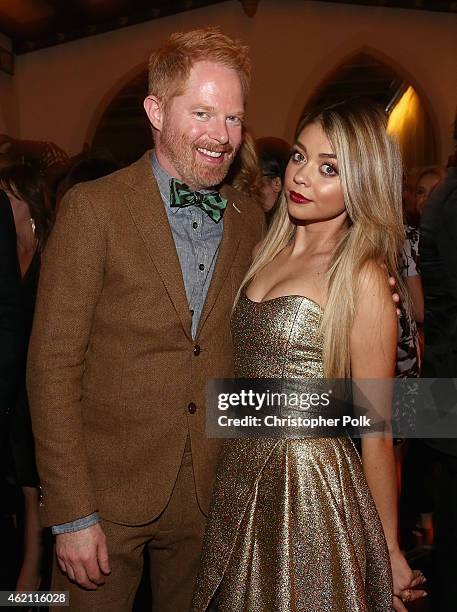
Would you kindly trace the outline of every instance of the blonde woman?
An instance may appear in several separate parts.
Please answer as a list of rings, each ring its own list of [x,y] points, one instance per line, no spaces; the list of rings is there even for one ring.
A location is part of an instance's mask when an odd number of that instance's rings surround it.
[[[395,373],[397,320],[388,285],[377,261],[383,259],[391,270],[396,270],[396,256],[404,239],[401,204],[402,169],[397,147],[386,135],[383,113],[368,103],[349,102],[308,115],[298,128],[296,142],[286,171],[284,192],[279,211],[242,284],[232,319],[236,375],[245,378],[326,378],[390,379]],[[220,612],[287,612],[376,612],[405,611],[404,603],[426,594],[417,588],[425,578],[411,571],[397,544],[395,471],[391,436],[362,438],[362,460],[349,437],[292,439],[235,439],[227,441],[222,452],[192,610],[206,610],[213,600]]]
[[[251,133],[247,128],[243,128],[243,139],[238,153],[231,167],[225,182],[243,193],[247,194],[260,208],[262,205],[262,175],[259,160],[256,149],[255,141]]]

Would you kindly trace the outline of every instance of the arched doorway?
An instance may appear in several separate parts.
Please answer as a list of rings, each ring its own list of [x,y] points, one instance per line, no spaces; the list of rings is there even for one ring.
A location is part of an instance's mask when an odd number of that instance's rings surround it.
[[[367,51],[361,51],[348,58],[339,67],[332,71],[312,94],[303,109],[301,116],[305,115],[312,107],[332,105],[352,97],[364,97],[373,99],[383,107],[390,118],[389,128],[398,138],[402,151],[405,167],[409,170],[438,163],[438,145],[429,111],[426,102],[410,82],[390,65]]]
[[[146,150],[152,146],[152,138],[149,123],[143,108],[143,101],[147,94],[147,70],[144,70],[123,87],[110,102],[96,128],[90,149],[99,154],[111,157],[121,166],[126,166],[140,157]]]

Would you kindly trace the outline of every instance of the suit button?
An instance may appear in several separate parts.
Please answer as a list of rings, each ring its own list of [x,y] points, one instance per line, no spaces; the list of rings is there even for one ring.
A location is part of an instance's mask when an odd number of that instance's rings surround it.
[[[198,356],[200,354],[201,350],[200,346],[197,344],[196,344],[193,349],[193,352],[194,356]]]
[[[191,401],[188,405],[188,411],[190,414],[194,414],[196,412],[197,408],[196,404],[192,402]]]

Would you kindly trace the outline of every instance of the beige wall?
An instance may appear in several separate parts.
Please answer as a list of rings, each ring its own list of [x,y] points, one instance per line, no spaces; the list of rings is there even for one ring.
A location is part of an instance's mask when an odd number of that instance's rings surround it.
[[[221,25],[224,31],[242,39],[250,45],[254,68],[254,79],[247,120],[257,136],[275,135],[291,139],[298,116],[311,93],[327,75],[349,56],[362,49],[368,50],[394,67],[417,89],[430,113],[436,132],[441,157],[444,162],[452,148],[451,130],[457,99],[457,72],[454,65],[457,52],[457,15],[419,11],[311,2],[304,0],[261,0],[256,17],[252,20],[245,16],[238,0],[234,0],[218,5],[188,12],[21,56],[17,58],[20,130],[23,138],[52,140],[72,154],[78,152],[86,141],[91,139],[98,121],[110,100],[143,66],[151,49],[173,31],[209,25]]]

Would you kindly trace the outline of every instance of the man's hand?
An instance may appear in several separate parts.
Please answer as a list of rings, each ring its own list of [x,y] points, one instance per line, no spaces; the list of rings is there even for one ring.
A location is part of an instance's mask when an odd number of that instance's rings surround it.
[[[397,316],[401,316],[400,303],[400,298],[399,294],[395,291],[396,285],[396,281],[394,277],[390,275],[386,265],[383,261],[379,260],[378,264],[383,270],[388,278],[389,285],[391,289],[392,299],[396,307]]]
[[[95,590],[101,585],[105,583],[105,577],[110,571],[106,538],[99,523],[78,531],[56,535],[56,555],[60,567],[70,580],[89,590]]]
[[[427,595],[427,592],[421,588],[426,580],[422,573],[418,570],[412,571],[400,550],[396,549],[390,553],[390,558],[393,582],[393,607],[396,612],[407,612],[407,607],[403,604],[412,602]]]
[[[399,317],[401,316],[400,303],[401,302],[399,294],[395,291],[396,285],[396,281],[394,277],[390,276],[389,275],[388,280],[389,284],[391,288],[392,294],[392,299],[396,307],[396,312]]]

